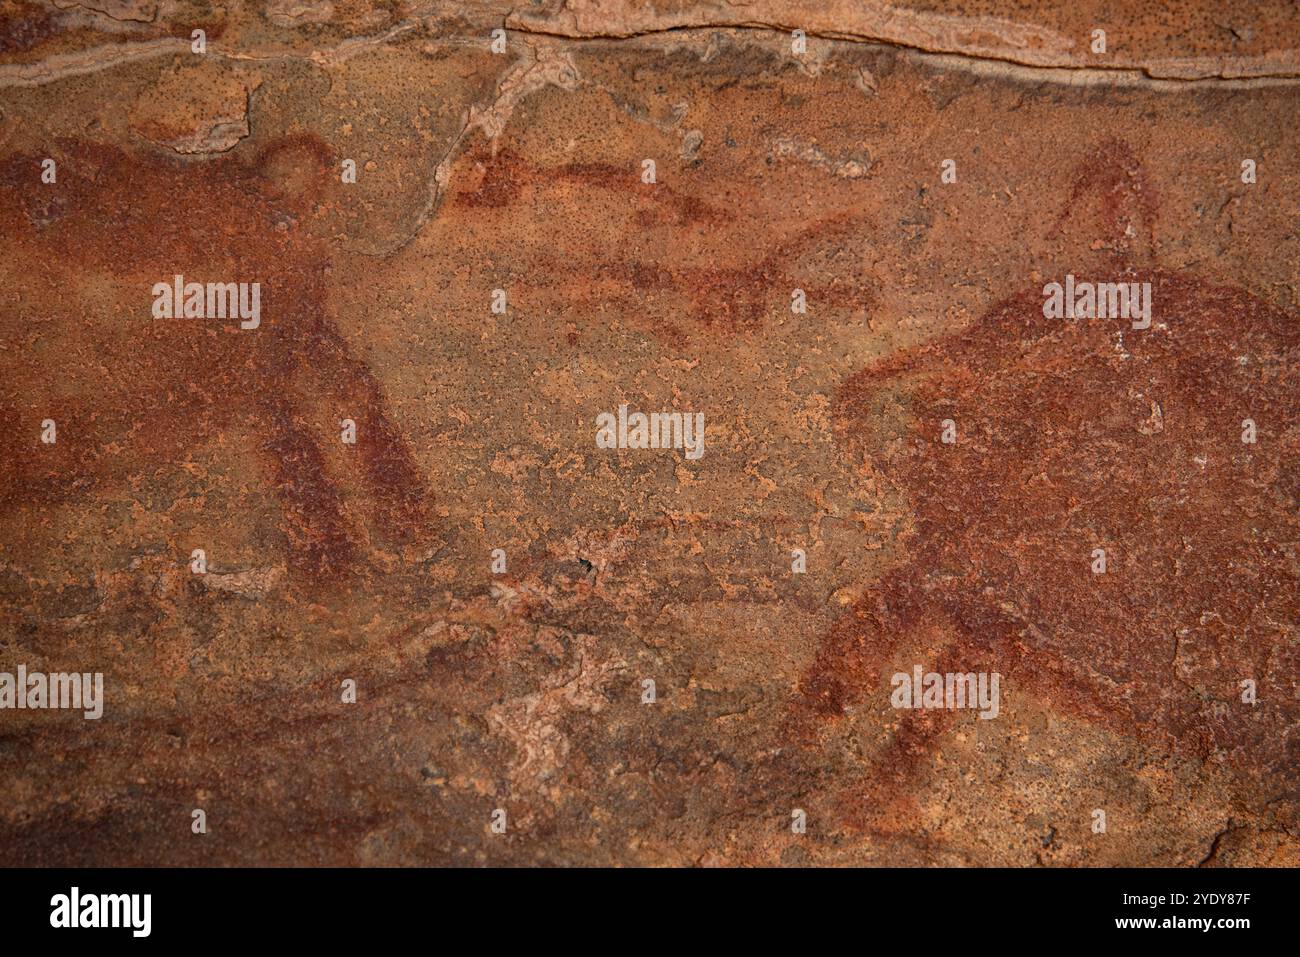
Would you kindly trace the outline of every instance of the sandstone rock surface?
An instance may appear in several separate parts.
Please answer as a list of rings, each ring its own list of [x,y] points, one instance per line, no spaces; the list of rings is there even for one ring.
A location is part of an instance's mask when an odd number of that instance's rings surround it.
[[[1296,196],[1300,195],[1300,18],[1293,4],[1029,3],[546,0],[537,2],[10,2],[0,18],[0,672],[103,672],[105,713],[0,709],[0,864],[1293,865],[1298,863],[1300,351]],[[999,715],[892,707],[891,675],[925,671],[1001,675]],[[704,451],[597,447],[596,417],[620,408],[705,414]],[[1113,316],[1047,318],[1043,288],[1066,279],[1151,285],[1149,326]],[[157,316],[155,284],[260,283],[260,318]]]

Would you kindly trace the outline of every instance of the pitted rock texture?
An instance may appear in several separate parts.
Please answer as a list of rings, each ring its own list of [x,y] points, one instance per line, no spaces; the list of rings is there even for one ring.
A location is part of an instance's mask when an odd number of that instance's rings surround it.
[[[0,708],[0,864],[1297,865],[1299,303],[1296,299],[1300,25],[1293,5],[1156,5],[669,3],[182,3],[4,3],[0,15],[0,672],[103,672],[104,714]],[[596,416],[619,409],[705,413],[704,454],[596,447]],[[1000,714],[891,707],[891,675],[924,671],[1001,674]],[[1151,283],[1150,327],[1115,317],[1046,319],[1043,288],[1070,275],[1079,281]],[[261,321],[155,315],[154,286],[184,281],[261,283]]]

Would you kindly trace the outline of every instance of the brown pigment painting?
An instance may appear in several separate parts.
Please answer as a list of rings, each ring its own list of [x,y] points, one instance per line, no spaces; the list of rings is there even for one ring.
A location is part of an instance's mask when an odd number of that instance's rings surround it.
[[[7,0],[0,4],[0,866],[29,867],[1296,867],[1300,858],[1300,13],[1295,4],[876,0],[538,0],[526,2]]]

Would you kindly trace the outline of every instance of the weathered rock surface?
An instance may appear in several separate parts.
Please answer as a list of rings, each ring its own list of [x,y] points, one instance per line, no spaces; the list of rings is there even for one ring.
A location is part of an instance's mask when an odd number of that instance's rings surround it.
[[[449,3],[279,2],[244,5],[57,1],[0,5],[0,673],[104,672],[105,714],[0,709],[0,864],[704,864],[1297,865],[1297,809],[1300,335],[1295,224],[1300,183],[1300,24],[1293,4],[1071,4],[1063,12],[1010,3]],[[891,675],[924,671],[1001,674],[998,716],[891,707]],[[705,413],[705,452],[597,448],[595,419],[619,409]],[[1046,319],[1043,288],[1066,278],[1152,284],[1149,328],[1119,317]],[[197,282],[261,283],[260,319],[156,317],[154,287],[178,275]]]

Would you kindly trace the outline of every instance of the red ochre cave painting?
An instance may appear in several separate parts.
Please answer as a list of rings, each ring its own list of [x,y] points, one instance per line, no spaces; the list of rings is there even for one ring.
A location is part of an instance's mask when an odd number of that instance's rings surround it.
[[[333,172],[325,148],[315,139],[298,135],[267,146],[247,164],[234,154],[199,162],[129,153],[98,143],[63,141],[57,150],[57,184],[41,183],[42,156],[16,155],[0,161],[0,231],[4,235],[6,307],[0,315],[6,349],[0,353],[0,419],[7,425],[0,437],[0,511],[44,509],[108,486],[129,487],[184,462],[193,449],[213,440],[226,445],[232,433],[249,436],[281,506],[290,569],[303,579],[334,579],[356,569],[368,526],[351,517],[325,442],[339,443],[339,420],[351,417],[357,424],[357,444],[346,451],[370,500],[374,526],[389,543],[412,544],[428,532],[426,486],[410,450],[390,417],[379,382],[333,327],[326,310],[325,273],[328,251],[305,226]],[[261,282],[261,323],[258,329],[241,329],[237,320],[152,317],[152,288],[178,274],[197,282]],[[43,419],[56,420],[57,443],[43,446],[38,439]]]
[[[479,181],[468,183],[453,204],[479,217],[501,216],[500,231],[527,229],[541,203],[553,201],[584,212],[585,222],[550,236],[536,269],[555,298],[571,307],[616,307],[672,346],[682,346],[697,331],[728,336],[759,331],[770,316],[790,314],[792,292],[799,287],[816,307],[862,312],[874,304],[877,291],[853,275],[839,275],[821,282],[795,277],[791,265],[815,249],[835,251],[852,246],[865,227],[860,216],[840,215],[793,227],[747,219],[743,207],[720,197],[707,201],[664,183],[645,185],[624,167],[609,163],[572,163],[542,167],[509,150],[471,153],[465,161],[481,170]],[[571,190],[581,191],[580,198],[564,197]]]
[[[800,681],[787,728],[807,762],[852,707],[888,701],[894,671],[1000,672],[1003,714],[1018,695],[1148,745],[1223,764],[1254,781],[1255,798],[1266,801],[1270,773],[1278,790],[1297,770],[1295,749],[1298,585],[1300,406],[1300,320],[1236,288],[1138,263],[1137,249],[1154,216],[1154,193],[1129,152],[1112,147],[1080,172],[1070,201],[1086,201],[1095,216],[1090,225],[1067,224],[1080,231],[1079,280],[1151,282],[1151,328],[1137,332],[1126,319],[1046,319],[1040,285],[1009,297],[966,329],[866,367],[844,382],[833,406],[839,444],[855,463],[869,463],[905,494],[914,518],[903,562],[876,582],[835,622]],[[852,804],[864,808],[873,789],[895,794],[928,761],[955,712],[900,709],[897,727],[874,769],[852,785]],[[1242,704],[1240,681],[1256,681],[1259,704]],[[941,443],[941,421],[956,422],[957,444]],[[1107,573],[1093,574],[1092,552],[1106,549]],[[1242,443],[1244,419],[1257,423],[1258,443]],[[938,629],[941,652],[922,658]]]

